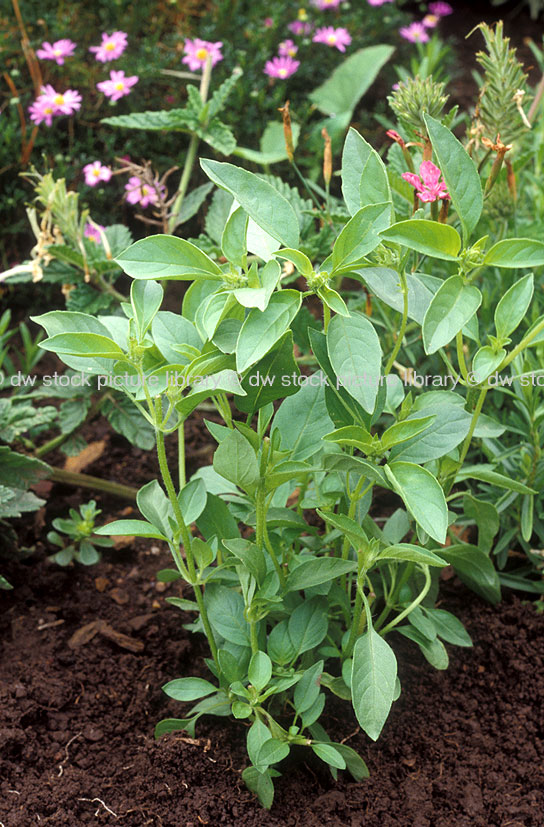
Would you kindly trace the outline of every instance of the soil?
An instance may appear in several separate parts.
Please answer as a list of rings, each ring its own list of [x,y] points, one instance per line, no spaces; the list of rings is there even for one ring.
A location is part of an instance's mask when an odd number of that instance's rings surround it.
[[[325,727],[361,753],[370,767],[371,779],[355,784],[343,773],[335,783],[323,765],[312,763],[304,750],[299,767],[287,766],[276,784],[276,801],[270,813],[264,811],[243,785],[245,722],[224,719],[202,719],[194,740],[181,731],[154,741],[153,727],[162,717],[181,717],[184,707],[163,695],[159,687],[174,677],[205,673],[203,640],[182,628],[190,618],[167,604],[164,598],[181,594],[180,585],[156,583],[155,572],[170,563],[165,549],[151,541],[139,541],[109,554],[98,566],[63,569],[48,561],[40,542],[35,555],[2,567],[15,589],[0,595],[5,611],[0,621],[0,639],[5,643],[0,675],[0,823],[7,827],[46,825],[73,827],[86,824],[154,825],[196,827],[200,824],[263,827],[335,825],[339,827],[541,827],[544,808],[544,746],[541,708],[544,697],[544,616],[511,594],[500,607],[487,606],[455,580],[443,583],[442,605],[461,617],[474,641],[474,649],[450,648],[450,669],[436,673],[409,642],[393,634],[403,691],[377,745],[361,733],[346,704],[332,702]],[[66,510],[65,489],[55,485],[50,502],[53,511]],[[102,503],[106,518],[126,512],[126,503],[111,499]],[[113,470],[126,451],[109,446],[106,457]],[[139,473],[150,473],[136,463],[128,480],[137,485]],[[27,542],[45,517],[40,515],[36,526],[26,525]]]

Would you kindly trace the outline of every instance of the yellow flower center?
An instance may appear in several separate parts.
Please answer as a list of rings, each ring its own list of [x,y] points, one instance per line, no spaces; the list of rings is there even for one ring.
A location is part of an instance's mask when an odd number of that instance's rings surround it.
[[[285,78],[287,74],[287,69],[283,68],[280,68],[278,71],[278,76],[282,78]]]
[[[142,185],[141,190],[142,195],[146,196],[147,195],[149,191],[147,187]]]
[[[200,60],[205,60],[208,56],[208,51],[206,48],[202,47],[196,51],[196,57]]]
[[[292,57],[294,57],[295,56],[297,52],[296,48],[292,48],[288,49],[288,55]]]
[[[58,49],[54,49],[54,55],[56,56],[60,56],[62,54],[62,50],[57,48]]]
[[[303,21],[307,20],[307,13],[305,9],[304,8],[300,8],[297,15],[298,19],[299,20]]]
[[[332,34],[329,34],[327,38],[327,42],[331,45],[335,45],[337,40],[336,35]]]
[[[106,43],[104,48],[105,48],[106,51],[113,51],[116,47],[114,42],[110,41]]]
[[[92,173],[95,177],[99,177],[100,173],[100,170],[98,169],[94,169],[92,172]]]
[[[44,114],[52,114],[53,112],[53,111],[52,107],[48,107],[44,109]]]
[[[124,84],[122,81],[115,83],[115,89],[121,91],[124,89]]]
[[[64,96],[61,94],[57,94],[54,99],[54,103],[59,106],[64,105],[65,101]]]

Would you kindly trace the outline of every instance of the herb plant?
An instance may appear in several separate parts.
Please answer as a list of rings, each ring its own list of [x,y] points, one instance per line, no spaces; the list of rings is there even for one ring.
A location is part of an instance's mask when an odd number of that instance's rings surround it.
[[[84,565],[92,565],[100,561],[100,553],[96,547],[113,547],[113,542],[110,538],[96,535],[95,531],[96,519],[102,510],[97,508],[96,501],[92,500],[80,506],[79,515],[75,508],[70,509],[69,518],[56,518],[53,522],[53,531],[48,532],[47,539],[50,543],[61,548],[51,558],[61,566],[69,565],[74,560]]]
[[[405,181],[393,168],[389,175],[378,153],[351,128],[342,151],[342,202],[333,198],[310,218],[323,226],[330,247],[322,254],[307,254],[300,243],[300,229],[307,217],[274,183],[228,163],[201,159],[202,170],[230,198],[221,239],[222,265],[183,238],[159,234],[137,242],[116,257],[117,264],[133,279],[130,304],[121,305],[127,320],[55,311],[36,317],[49,336],[40,346],[58,354],[72,369],[113,376],[155,431],[161,479],[149,482],[137,494],[142,520],[120,520],[97,529],[99,535],[129,534],[162,540],[169,545],[175,567],[160,573],[163,580],[183,580],[193,590],[193,599],[169,598],[173,604],[196,615],[190,628],[208,637],[210,681],[198,676],[173,679],[163,689],[174,700],[197,703],[181,718],[159,722],[156,735],[182,728],[193,734],[198,717],[207,713],[247,720],[249,765],[242,776],[266,807],[271,806],[277,767],[295,745],[304,745],[330,766],[333,775],[346,767],[357,780],[368,774],[363,759],[327,732],[319,720],[331,693],[351,703],[360,727],[377,740],[400,689],[391,636],[396,631],[413,641],[436,669],[447,668],[446,642],[466,647],[471,641],[456,617],[435,606],[440,568],[449,562],[464,581],[492,603],[500,599],[499,579],[489,556],[490,533],[483,506],[473,499],[467,484],[480,481],[523,496],[535,490],[486,464],[465,462],[474,439],[493,432],[496,423],[481,412],[496,376],[513,364],[543,335],[544,317],[525,323],[533,295],[533,277],[529,272],[514,280],[494,311],[494,327],[482,345],[477,320],[483,294],[478,286],[491,269],[524,270],[544,265],[544,242],[525,238],[473,238],[483,212],[484,189],[475,163],[445,124],[425,113],[421,119],[426,166],[413,215],[391,185],[406,193]],[[217,446],[212,464],[186,480],[183,425],[198,405],[210,397],[225,424],[207,423]],[[190,281],[180,314],[160,310],[164,293],[160,280]],[[461,497],[478,524],[478,544],[461,542],[453,530]],[[424,389],[406,391],[402,361],[417,348],[426,371]],[[372,504],[380,490],[396,500],[397,510],[384,522]],[[375,317],[363,294],[343,287],[348,277],[372,292],[383,311]],[[165,439],[177,434],[179,463],[174,469],[167,462]],[[309,302],[321,304],[320,320],[299,324]],[[295,268],[299,280],[285,287],[284,274]]]

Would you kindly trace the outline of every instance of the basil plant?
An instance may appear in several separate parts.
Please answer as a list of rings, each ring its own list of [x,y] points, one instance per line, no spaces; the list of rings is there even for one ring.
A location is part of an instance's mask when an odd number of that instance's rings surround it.
[[[191,705],[181,718],[159,722],[156,735],[183,728],[192,734],[200,715],[233,716],[246,722],[249,763],[242,776],[266,808],[272,804],[277,767],[294,746],[305,747],[328,765],[333,776],[346,768],[357,781],[368,775],[363,758],[324,729],[320,719],[332,694],[350,704],[361,728],[376,741],[401,690],[391,638],[394,631],[413,641],[435,668],[446,669],[449,658],[444,644],[472,645],[461,623],[449,612],[435,607],[440,569],[450,563],[467,583],[490,601],[499,600],[499,583],[487,549],[459,541],[451,529],[460,492],[473,479],[528,493],[532,490],[482,465],[464,466],[472,440],[493,426],[481,412],[491,376],[505,368],[544,331],[544,319],[538,320],[515,347],[510,337],[523,320],[532,295],[532,276],[524,276],[504,296],[495,313],[496,330],[468,363],[466,337],[478,341],[476,317],[483,296],[475,282],[487,267],[524,268],[544,263],[544,243],[520,239],[469,243],[484,204],[477,168],[453,134],[439,122],[427,117],[430,142],[452,199],[449,223],[425,218],[422,208],[409,218],[396,219],[390,181],[381,158],[356,131],[350,130],[343,151],[341,177],[345,206],[327,216],[333,242],[326,259],[314,263],[299,245],[300,214],[270,181],[230,164],[202,159],[201,166],[213,183],[233,196],[224,228],[220,264],[186,239],[158,234],[134,243],[115,260],[132,280],[131,301],[121,305],[122,314],[95,318],[78,312],[53,311],[36,318],[49,335],[41,346],[58,354],[70,368],[107,376],[115,387],[122,388],[154,430],[161,476],[138,491],[141,520],[120,520],[99,528],[97,534],[150,537],[168,543],[175,567],[160,573],[164,580],[184,580],[192,590],[192,599],[168,598],[183,611],[195,614],[190,629],[207,635],[209,677],[179,677],[163,686],[168,697]],[[204,400],[212,400],[224,423],[205,423],[217,445],[212,464],[185,479],[184,423]],[[415,324],[425,352],[458,380],[408,392],[397,372],[398,356]],[[381,300],[394,331],[364,312],[362,293],[346,303],[341,281],[347,277],[357,280]],[[164,279],[190,281],[180,314],[161,310]],[[165,439],[176,432],[179,446],[177,467],[167,461]],[[308,356],[294,342],[293,331],[308,336]],[[385,496],[394,506],[387,520],[379,512]],[[299,289],[286,280],[295,267]],[[320,303],[319,322],[307,312]],[[423,262],[440,275],[422,275]]]

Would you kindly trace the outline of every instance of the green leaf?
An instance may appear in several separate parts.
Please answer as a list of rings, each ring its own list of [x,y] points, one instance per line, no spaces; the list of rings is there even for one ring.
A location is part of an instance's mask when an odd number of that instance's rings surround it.
[[[290,452],[289,459],[301,461],[306,460],[320,450],[320,440],[332,427],[325,400],[324,387],[322,383],[323,375],[319,371],[308,378],[309,380],[295,395],[288,398],[281,404],[274,417],[271,427],[271,434],[277,429],[281,437],[281,449]],[[293,428],[293,422],[297,422],[297,427]]]
[[[59,333],[39,343],[39,347],[61,355],[89,357],[98,357],[108,359],[121,359],[125,357],[124,351],[109,337],[92,333]]]
[[[252,766],[245,768],[242,772],[242,778],[248,789],[256,795],[261,805],[268,810],[272,807],[274,795],[274,788],[272,780],[268,772],[261,773],[259,770]]]
[[[387,642],[371,627],[357,640],[354,649],[351,676],[353,707],[359,724],[371,739],[376,741],[382,730],[391,708],[394,696],[397,673],[397,662],[393,651]]]
[[[391,201],[391,193],[386,170],[380,157],[371,146],[354,128],[350,127],[343,147],[341,176],[342,180],[342,192],[349,212],[352,216],[362,207],[370,203],[377,203]],[[367,201],[372,193],[373,198]]]
[[[350,313],[344,301],[338,292],[326,285],[323,285],[317,289],[317,294],[322,301],[334,312],[344,316],[349,317]]]
[[[448,344],[467,323],[477,311],[482,301],[482,295],[478,288],[464,284],[462,277],[458,276],[451,276],[442,285],[433,298],[426,312],[422,329],[425,352],[431,354]]]
[[[374,250],[381,242],[378,233],[390,224],[390,203],[381,203],[366,206],[359,209],[345,225],[335,241],[332,252],[332,261],[333,273],[341,269],[349,269],[356,264],[366,255]]]
[[[316,512],[320,517],[340,531],[342,535],[349,539],[352,546],[357,550],[366,548],[368,543],[368,537],[356,521],[345,515],[340,513],[336,514],[332,512],[327,512],[317,508]]]
[[[210,182],[197,187],[186,194],[183,199],[180,211],[174,216],[172,216],[173,225],[172,230],[176,228],[187,221],[196,214],[215,185]],[[114,252],[115,256],[129,245],[127,244],[121,250]]]
[[[380,233],[382,240],[393,242],[434,258],[445,260],[456,260],[461,247],[461,239],[457,231],[450,225],[424,219],[409,219],[395,224]]]
[[[448,128],[424,112],[423,116],[436,158],[449,192],[453,206],[457,212],[463,228],[463,235],[466,243],[479,220],[483,207],[483,196],[479,173],[474,162],[459,141]]]
[[[335,749],[344,759],[346,763],[346,767],[356,782],[369,777],[369,771],[367,766],[363,759],[358,754],[355,750],[345,744],[337,743],[332,743],[332,745]]]
[[[237,371],[242,372],[262,358],[286,332],[301,306],[302,295],[299,291],[291,290],[284,290],[272,295],[265,312],[255,308],[249,313],[242,326],[238,339],[236,353]]]
[[[423,610],[433,624],[439,637],[443,638],[447,642],[453,645],[464,647],[472,647],[472,641],[461,621],[452,614],[442,609],[428,608],[424,607]]]
[[[273,186],[247,170],[229,164],[201,158],[200,163],[203,170],[215,184],[231,193],[256,224],[287,247],[297,247],[299,240],[299,226],[296,214],[290,204]]]
[[[396,445],[401,444],[417,436],[427,430],[429,426],[434,422],[436,416],[432,415],[427,417],[408,419],[395,423],[384,432],[381,438],[382,448],[388,450]]]
[[[159,311],[153,320],[151,329],[154,342],[164,358],[172,364],[184,364],[190,361],[189,357],[184,357],[178,350],[174,350],[174,346],[186,345],[201,350],[202,342],[195,327],[189,320],[178,314],[168,311]]]
[[[178,701],[192,701],[209,695],[213,693],[217,692],[217,688],[206,680],[196,677],[190,677],[188,678],[176,679],[169,682],[162,687],[162,690],[170,697]]]
[[[310,259],[302,252],[298,250],[288,249],[281,249],[273,254],[278,258],[285,259],[293,263],[298,271],[306,278],[313,275],[314,270]]]
[[[137,497],[137,504],[140,511],[146,519],[149,522],[163,533],[166,537],[171,537],[172,533],[169,521],[169,516],[173,516],[172,508],[168,499],[157,480],[152,480],[141,488],[138,492]]]
[[[294,692],[293,701],[297,714],[301,715],[312,707],[320,693],[320,681],[324,663],[322,659],[311,666],[306,670],[297,684]]]
[[[467,434],[471,423],[471,414],[464,409],[464,399],[458,394],[448,391],[430,391],[417,397],[407,421],[434,414],[435,418],[428,428],[407,442],[394,447],[390,455],[390,461],[398,459],[408,462],[420,464],[442,457],[453,450],[463,441]]]
[[[346,769],[346,761],[339,751],[333,746],[327,743],[322,744],[315,742],[311,744],[312,751],[322,760],[329,765],[338,769]]]
[[[375,45],[359,50],[351,55],[336,68],[325,83],[310,93],[309,98],[317,107],[320,111],[327,115],[345,116],[348,123],[358,102],[371,85],[382,67],[392,55],[394,48],[388,45]]]
[[[506,350],[502,347],[497,353],[491,346],[484,346],[479,349],[473,357],[471,374],[474,382],[479,383],[483,382],[499,368],[506,355]]]
[[[215,632],[229,642],[244,646],[250,646],[249,623],[245,620],[244,603],[242,595],[238,592],[221,585],[208,584],[205,593],[205,600],[210,622]]]
[[[95,529],[94,533],[99,535],[114,536],[118,535],[129,536],[134,536],[158,539],[166,541],[168,539],[150,523],[145,521],[134,519],[128,519],[124,520],[116,520],[105,525]]]
[[[286,591],[293,591],[310,588],[319,584],[331,581],[342,575],[357,569],[357,564],[352,561],[329,557],[323,557],[304,561],[289,573],[286,582]]]
[[[133,278],[142,279],[162,279],[191,280],[196,278],[207,279],[221,279],[221,270],[209,257],[193,244],[178,237],[158,234],[137,241],[115,259],[124,272]]]
[[[266,688],[272,676],[272,663],[268,655],[262,651],[255,652],[250,661],[248,669],[248,678],[250,683],[260,692]]]
[[[227,222],[222,235],[221,245],[223,253],[229,262],[238,267],[242,267],[247,254],[247,236],[248,216],[244,209],[239,207],[232,213]]]
[[[246,491],[253,491],[260,478],[259,466],[254,450],[246,438],[237,430],[232,430],[217,448],[213,460],[213,466],[216,472],[226,479],[234,483]]]
[[[319,645],[327,634],[328,626],[327,605],[323,598],[314,597],[300,604],[292,613],[287,622],[288,636],[292,646],[292,655],[288,658],[287,662]]]
[[[237,156],[257,164],[266,165],[277,163],[283,161],[288,160],[285,144],[283,125],[277,121],[268,122],[260,139],[260,150],[256,150],[238,146],[234,153]],[[300,132],[300,126],[297,122],[292,122],[292,126],[293,144],[296,149]]]
[[[428,470],[412,463],[404,462],[393,462],[383,467],[386,475],[396,491],[403,500],[407,509],[425,532],[439,543],[445,543],[448,524],[448,511],[443,491],[436,479]]]
[[[26,490],[31,485],[48,476],[50,472],[49,466],[43,461],[23,455],[11,450],[8,446],[0,446],[0,484],[10,488]]]
[[[530,305],[534,291],[534,278],[532,272],[518,281],[502,296],[495,310],[494,318],[497,336],[500,339],[506,339],[514,332],[524,318]]]
[[[257,756],[257,766],[263,768],[267,768],[271,765],[279,762],[286,758],[290,751],[290,747],[288,743],[274,738],[270,738],[262,744]]]
[[[419,630],[410,626],[396,627],[396,629],[399,633],[417,643],[422,653],[426,659],[432,666],[438,670],[444,670],[448,668],[449,662],[449,658],[446,650],[443,644],[437,638],[430,640],[423,635]]]
[[[396,560],[400,562],[410,562],[439,567],[445,567],[447,564],[443,559],[432,552],[424,548],[406,543],[399,543],[388,547],[381,551],[376,560],[377,564],[383,559],[387,559]]]
[[[518,481],[494,471],[492,466],[483,464],[482,465],[466,466],[457,473],[456,481],[462,481],[468,479],[476,479],[494,486],[514,491],[521,494],[536,494],[537,491]]]
[[[299,391],[299,386],[293,380],[293,376],[300,377],[300,370],[294,358],[292,333],[289,329],[280,339],[274,348],[270,351],[246,374],[241,383],[242,388],[246,391],[246,397],[236,397],[236,406],[240,411],[252,415],[269,403],[293,395]]]
[[[263,552],[253,543],[245,539],[237,538],[223,540],[225,547],[239,560],[244,564],[247,569],[260,584],[266,576],[266,562]]]
[[[403,313],[404,299],[399,275],[395,270],[384,267],[364,267],[358,271],[357,277],[367,285],[371,292],[375,294],[379,299],[399,313]],[[408,316],[421,324],[434,294],[420,280],[417,273],[405,273],[408,292]]]
[[[478,528],[478,547],[487,554],[491,551],[494,537],[498,533],[500,526],[500,518],[496,506],[492,503],[478,499],[468,492],[463,495],[463,510],[467,517],[475,521]]]
[[[514,269],[528,267],[538,267],[544,265],[544,242],[522,237],[521,239],[506,239],[498,242],[491,247],[486,253],[483,264],[493,266]]]
[[[136,112],[126,115],[113,116],[101,119],[101,123],[122,128],[152,131],[180,131],[187,132],[196,129],[198,122],[194,114],[187,109],[171,109],[154,111]]]
[[[498,574],[488,556],[478,547],[468,544],[460,543],[440,550],[440,555],[452,565],[460,579],[470,588],[486,600],[494,604],[500,600],[501,596]]]
[[[161,305],[163,299],[164,291],[160,284],[152,280],[145,281],[134,281],[131,286],[131,301],[140,341],[142,341]]]
[[[371,322],[361,313],[354,313],[348,318],[337,315],[331,319],[327,333],[327,345],[329,358],[338,381],[345,389],[367,412],[372,413],[374,409],[379,386],[382,354],[378,336]]]
[[[206,505],[207,499],[207,495],[205,483],[202,479],[191,479],[178,494],[178,501],[182,514],[184,520],[187,525],[194,523],[201,515]]]

